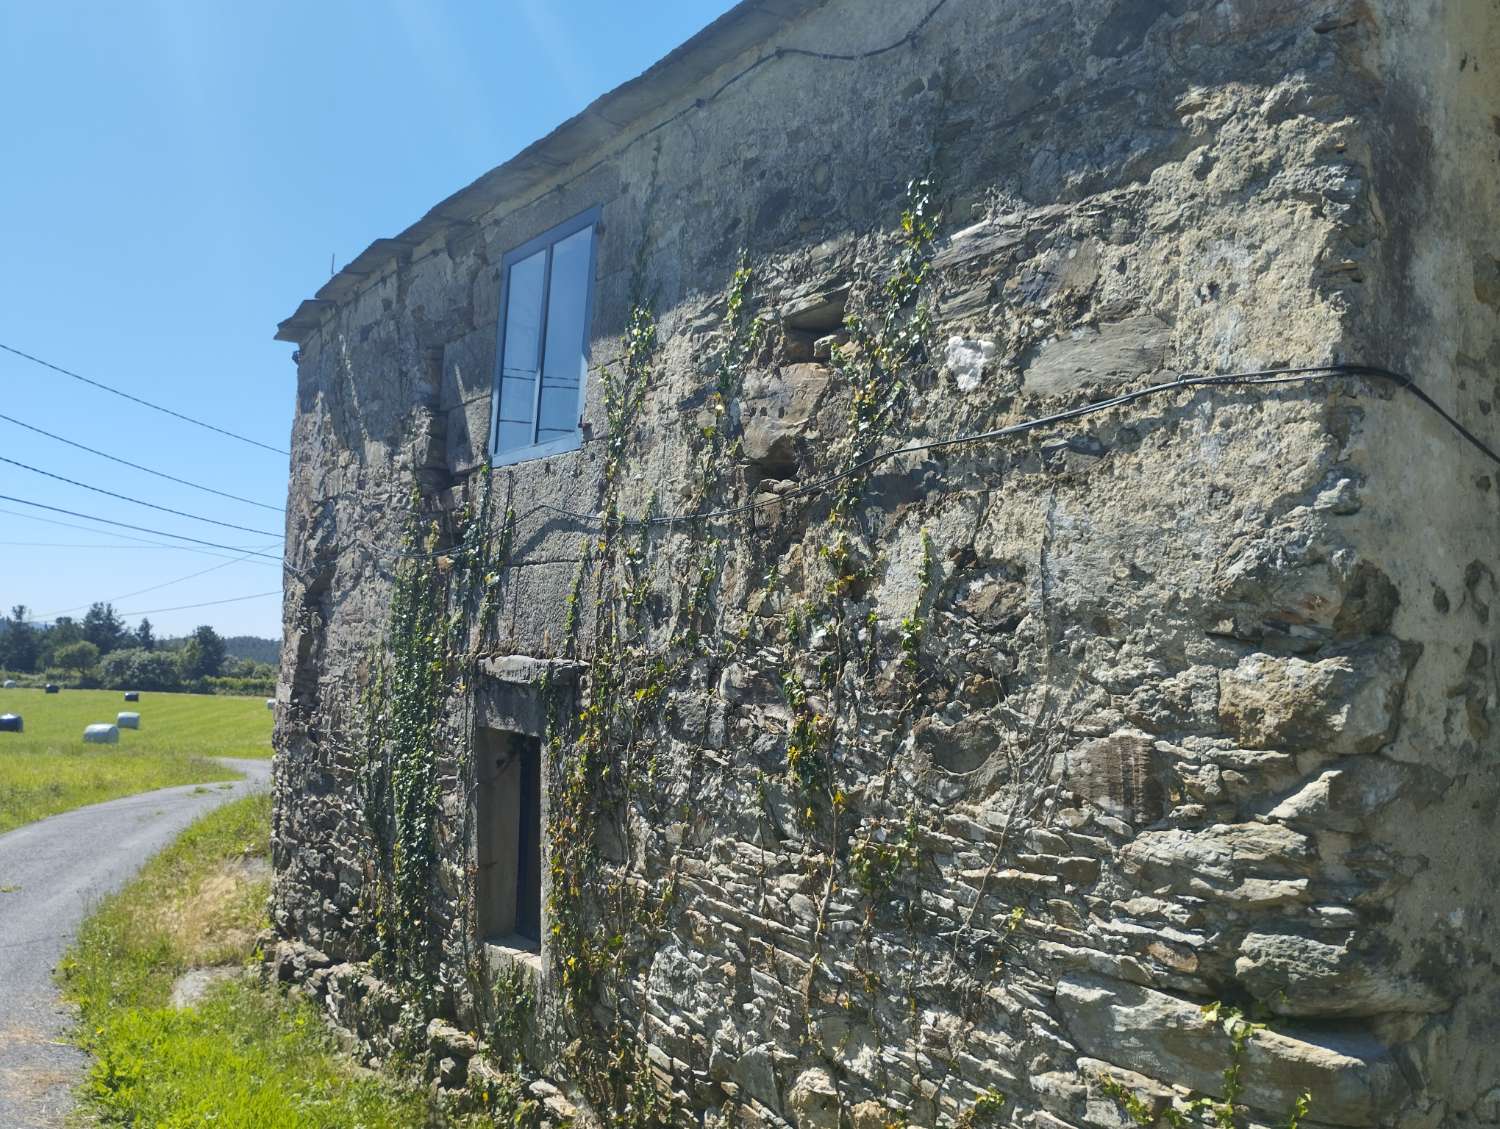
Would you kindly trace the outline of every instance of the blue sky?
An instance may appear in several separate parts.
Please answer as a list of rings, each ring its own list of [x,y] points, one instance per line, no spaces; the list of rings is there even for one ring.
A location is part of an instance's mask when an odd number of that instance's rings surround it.
[[[294,400],[292,346],[270,340],[275,325],[328,278],[330,258],[344,264],[375,238],[395,234],[437,202],[646,67],[733,5],[731,0],[655,0],[650,6],[589,0],[255,0],[145,0],[129,5],[62,0],[18,0],[0,8],[0,343],[281,448],[287,444]],[[276,564],[144,545],[88,521],[0,500],[0,605],[25,604],[47,619],[103,598],[175,635],[207,622],[226,634],[279,635],[279,596],[180,611],[161,610],[280,590]],[[0,352],[0,414],[189,481],[279,507],[285,500],[286,458],[169,419]],[[0,419],[0,455],[107,490],[265,533],[242,532],[169,515],[0,464],[0,494],[232,546],[278,553],[282,515],[170,483],[81,452]]]

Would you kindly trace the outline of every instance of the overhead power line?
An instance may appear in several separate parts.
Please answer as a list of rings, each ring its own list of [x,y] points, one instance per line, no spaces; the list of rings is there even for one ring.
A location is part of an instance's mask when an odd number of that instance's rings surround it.
[[[0,545],[11,547],[57,548],[95,550],[145,550],[164,549],[177,551],[198,552],[186,546],[167,545],[147,542],[129,544],[120,542],[112,543],[41,542],[36,541],[0,540]],[[0,513],[14,513],[14,511],[0,510]],[[86,528],[81,526],[71,526],[71,528]],[[222,554],[207,554],[203,555],[218,556]]]
[[[21,498],[0,494],[0,500],[26,505],[53,512],[117,527],[175,539],[216,549],[223,549],[235,553],[246,553],[244,546],[231,546],[113,520],[36,502]],[[260,552],[246,554],[270,560],[281,562],[282,557]]]
[[[231,500],[279,513],[284,512],[282,507],[274,506],[224,492],[144,466],[55,434],[0,412],[0,419],[43,436],[142,472],[207,493]]]
[[[147,400],[82,375],[4,343],[0,343],[0,349],[93,387],[185,422],[276,454],[289,455],[288,451],[236,433]]]
[[[253,551],[247,551],[244,555],[175,579],[107,598],[101,602],[112,604],[118,600],[123,600],[183,583],[239,563],[264,563],[250,560]],[[69,614],[90,606],[90,603],[45,613],[40,617],[49,620],[59,615]],[[273,544],[265,549],[275,548]]]
[[[16,460],[0,456],[0,461],[67,484],[103,495],[170,514],[260,536],[279,537],[277,534],[182,511],[156,504],[91,485],[34,467]]]
[[[75,544],[50,546],[36,545],[42,547],[98,548],[105,549],[157,549],[191,553],[203,556],[223,558],[225,554],[192,546],[168,544],[130,535],[48,518],[0,507],[0,513],[25,520],[97,534],[106,534],[125,539],[119,543],[96,545],[79,545]],[[241,553],[247,551],[243,546],[232,551]],[[264,565],[269,562],[256,560],[251,562]],[[23,544],[18,541],[9,544]]]
[[[194,604],[163,608],[120,612],[116,613],[123,617],[132,617],[217,606],[271,597],[281,597],[283,592],[279,589],[274,591]]]

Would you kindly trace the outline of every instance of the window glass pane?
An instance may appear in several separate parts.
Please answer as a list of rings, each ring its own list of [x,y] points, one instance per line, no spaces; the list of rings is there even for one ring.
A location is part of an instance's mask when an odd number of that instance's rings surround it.
[[[497,452],[506,452],[532,446],[533,425],[529,422],[517,423],[502,420],[498,422],[496,445]]]
[[[541,335],[546,252],[542,251],[512,266],[509,273],[503,358],[497,428],[496,451],[505,451],[530,446],[534,441],[533,417]]]
[[[589,293],[593,230],[590,226],[554,244],[547,314],[546,339],[537,442],[543,443],[576,433],[580,413],[579,392],[586,373],[585,349],[588,327],[585,323]]]

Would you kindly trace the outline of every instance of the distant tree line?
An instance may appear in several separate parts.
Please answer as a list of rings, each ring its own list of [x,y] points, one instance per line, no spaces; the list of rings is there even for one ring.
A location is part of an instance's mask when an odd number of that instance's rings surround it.
[[[80,621],[64,615],[48,626],[31,623],[25,605],[12,606],[9,617],[0,622],[0,671],[15,675],[43,675],[46,679],[76,686],[142,690],[267,694],[274,692],[276,668],[273,663],[230,657],[225,642],[210,625],[199,625],[189,637],[159,641],[148,618],[131,630],[108,603],[94,603]]]

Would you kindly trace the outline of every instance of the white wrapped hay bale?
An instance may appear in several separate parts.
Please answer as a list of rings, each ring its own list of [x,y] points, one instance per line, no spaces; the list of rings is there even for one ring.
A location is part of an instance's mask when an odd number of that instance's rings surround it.
[[[3,684],[3,688],[8,689],[16,688],[17,684],[15,680],[11,679],[6,679]]]
[[[23,720],[21,716],[15,714],[7,713],[0,716],[0,732],[13,732],[18,733],[23,732]]]
[[[140,714],[137,712],[127,712],[118,712],[116,724],[120,729],[129,729],[138,730],[140,727]]]
[[[84,734],[85,743],[118,744],[119,740],[119,729],[116,725],[103,723],[87,725]]]

